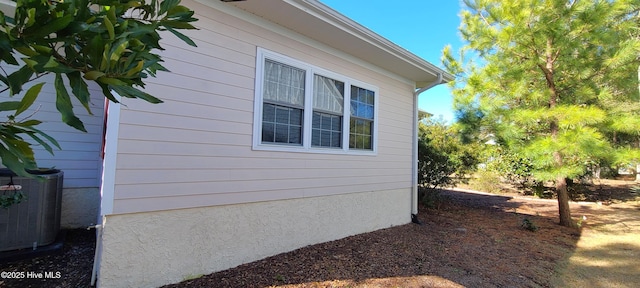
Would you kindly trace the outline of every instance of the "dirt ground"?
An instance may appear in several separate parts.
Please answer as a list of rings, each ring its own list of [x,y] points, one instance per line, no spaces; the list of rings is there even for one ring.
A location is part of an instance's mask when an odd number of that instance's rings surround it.
[[[420,208],[419,219],[423,225],[408,224],[307,247],[165,287],[599,287],[636,287],[640,280],[640,204],[638,194],[633,191],[633,182],[613,181],[588,187],[600,195],[599,202],[572,202],[571,207],[574,218],[582,224],[580,230],[558,226],[557,203],[553,200],[534,199],[517,194],[492,195],[467,191],[443,191],[438,209]],[[73,247],[86,247],[91,235],[90,231],[69,236],[86,240],[65,246],[64,253],[31,260],[0,264],[0,271],[61,271],[63,277],[46,282],[0,280],[0,287],[88,287],[93,250]]]

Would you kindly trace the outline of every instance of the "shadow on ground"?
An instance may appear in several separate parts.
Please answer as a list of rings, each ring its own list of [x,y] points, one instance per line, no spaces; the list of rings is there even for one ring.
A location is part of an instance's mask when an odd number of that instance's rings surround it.
[[[608,206],[595,204],[578,209],[577,212],[586,215],[587,219],[583,235],[577,244],[574,253],[561,263],[557,277],[553,286],[564,287],[637,287],[640,282],[640,267],[638,260],[640,256],[640,201],[614,204]]]

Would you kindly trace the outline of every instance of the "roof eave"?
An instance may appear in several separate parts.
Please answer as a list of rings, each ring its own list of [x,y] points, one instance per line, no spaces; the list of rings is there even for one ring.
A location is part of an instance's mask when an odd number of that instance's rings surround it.
[[[417,89],[431,84],[438,79],[438,74],[442,74],[442,84],[451,81],[455,78],[450,74],[418,56],[394,43],[320,2],[316,0],[248,0],[250,1],[233,2],[227,3],[256,15],[345,52],[415,82]]]

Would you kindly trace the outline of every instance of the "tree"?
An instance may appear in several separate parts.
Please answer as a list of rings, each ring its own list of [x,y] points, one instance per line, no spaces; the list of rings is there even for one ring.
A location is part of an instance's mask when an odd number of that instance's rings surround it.
[[[448,133],[446,125],[441,121],[435,121],[428,118],[422,120],[419,124],[418,155],[418,183],[425,188],[433,190],[439,187],[445,187],[451,185],[453,182],[451,175],[455,172],[458,165],[454,161],[450,155],[451,149],[446,149],[453,146],[447,145],[447,139],[453,138],[455,141],[455,136]]]
[[[431,117],[432,118],[423,118],[419,123],[418,160],[419,164],[418,179],[419,184],[429,189],[435,189],[439,187],[446,187],[456,183],[457,179],[453,178],[455,173],[459,178],[474,170],[478,163],[478,153],[480,145],[468,144],[464,145],[460,136],[461,135],[457,125],[447,125],[444,120]]]
[[[56,106],[63,122],[78,130],[86,131],[82,122],[74,113],[70,95],[74,96],[90,114],[88,82],[97,83],[106,98],[117,103],[116,95],[129,98],[137,98],[153,103],[162,103],[160,99],[144,92],[144,79],[166,69],[160,63],[163,59],[152,50],[162,50],[160,32],[168,31],[190,45],[195,46],[193,40],[176,30],[196,28],[189,23],[196,21],[191,10],[180,4],[180,0],[79,0],[61,1],[17,0],[14,17],[0,13],[0,93],[7,93],[13,100],[0,102],[0,112],[6,115],[7,120],[0,123],[0,157],[4,165],[18,175],[32,177],[26,170],[38,168],[29,139],[42,146],[52,154],[54,146],[60,148],[56,140],[36,128],[42,122],[33,118],[38,115],[21,116],[35,101],[44,83],[29,84],[47,74],[53,75],[56,94]]]
[[[517,154],[532,161],[534,167],[533,176],[540,181],[554,181],[558,198],[560,225],[574,226],[568,204],[567,179],[585,174],[588,162],[608,160],[615,150],[611,138],[621,121],[633,120],[639,111],[638,106],[629,104],[638,102],[637,83],[637,72],[640,44],[637,37],[629,37],[639,31],[638,0],[594,1],[566,0],[463,0],[467,7],[462,13],[461,35],[466,42],[458,59],[454,58],[449,47],[444,50],[443,59],[448,70],[459,77],[452,84],[456,104],[459,109],[477,108],[483,116],[480,122],[495,135],[499,144]],[[640,126],[628,127],[629,132],[638,133]],[[626,109],[611,109],[622,106]]]

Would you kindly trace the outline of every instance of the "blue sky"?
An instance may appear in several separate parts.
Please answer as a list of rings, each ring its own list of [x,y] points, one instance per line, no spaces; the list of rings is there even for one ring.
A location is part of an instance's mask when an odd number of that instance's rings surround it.
[[[443,68],[440,59],[443,49],[447,44],[451,44],[455,52],[463,45],[458,32],[460,22],[459,13],[461,6],[458,0],[435,1],[417,0],[402,0],[398,1],[380,0],[319,0],[325,4],[382,36],[439,67]],[[438,116],[442,115],[445,120],[449,121],[453,119],[452,102],[451,95],[448,87],[443,84],[422,93],[419,99],[419,108]]]

